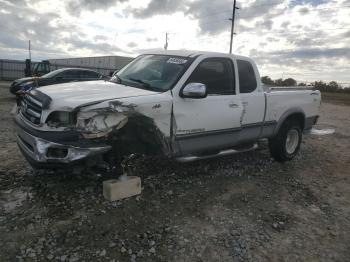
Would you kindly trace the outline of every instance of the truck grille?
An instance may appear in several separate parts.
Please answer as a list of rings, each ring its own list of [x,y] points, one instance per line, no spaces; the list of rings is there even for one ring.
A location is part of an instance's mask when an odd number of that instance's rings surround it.
[[[38,125],[40,122],[42,111],[42,103],[33,97],[28,94],[23,98],[20,105],[20,109],[22,116],[34,124]]]

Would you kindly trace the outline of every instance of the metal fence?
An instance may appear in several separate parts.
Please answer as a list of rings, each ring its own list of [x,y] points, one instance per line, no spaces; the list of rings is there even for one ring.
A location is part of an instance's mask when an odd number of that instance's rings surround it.
[[[0,80],[11,81],[24,77],[25,77],[25,61],[0,59]],[[51,64],[50,67],[51,71],[62,68],[72,68],[70,67],[79,68],[83,68],[93,70],[107,76],[112,72],[116,70],[116,68],[104,68],[100,67],[82,66],[76,66],[64,64]],[[37,62],[32,62],[32,66],[33,65]]]
[[[25,63],[25,61],[14,60],[10,60],[0,59],[0,80],[4,80],[11,81],[20,78],[24,77]]]

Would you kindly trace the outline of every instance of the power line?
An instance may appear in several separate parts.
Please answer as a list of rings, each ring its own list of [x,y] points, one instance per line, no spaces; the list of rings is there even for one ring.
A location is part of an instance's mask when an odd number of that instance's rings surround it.
[[[231,11],[227,11],[229,10],[225,11],[218,11],[213,13],[207,14],[209,15],[197,17],[198,18],[204,18],[213,16],[217,14],[231,13]],[[258,7],[263,6],[271,6],[281,4],[283,3],[271,3],[273,4],[269,3],[271,4],[267,4],[255,5],[243,7],[246,8]]]
[[[278,32],[268,31],[258,32],[260,34],[270,34],[268,35],[280,34],[299,33],[307,33],[311,31],[328,30],[334,30],[332,31],[341,30],[345,30],[350,29],[350,26],[349,28],[345,27],[341,27],[337,28],[322,28],[315,30],[311,30],[305,31],[299,30],[284,32]],[[227,31],[227,33],[226,34],[222,34],[218,36],[199,37],[199,40],[217,40],[219,36],[220,37],[225,37],[230,36]],[[242,35],[247,34],[257,34],[257,32],[244,32],[239,33]]]
[[[202,16],[198,16],[194,18],[199,19],[197,18],[203,19],[209,17],[217,16],[217,14],[229,14],[232,12],[230,11],[226,10],[228,11],[220,11],[207,14],[209,15]]]
[[[281,15],[293,13],[302,13],[315,12],[319,11],[332,9],[337,8],[346,8],[350,7],[350,5],[346,5],[348,6],[333,7],[323,8],[303,10],[290,10],[292,11],[284,10],[286,11],[275,15]],[[259,15],[254,15],[250,16],[240,16],[237,18],[242,19],[258,17],[262,17]],[[242,10],[242,12],[244,11],[246,10]]]
[[[273,6],[281,4],[284,4],[282,3],[271,3],[267,4],[255,5],[245,6],[242,8],[246,9],[258,7],[265,6]],[[343,6],[326,7],[317,8],[319,7],[312,8],[311,10],[318,10],[329,9],[336,8],[349,7],[350,5],[345,5]],[[293,7],[293,8],[299,6],[301,5],[296,5],[294,6]],[[310,10],[309,8],[308,10]]]
[[[314,31],[323,31],[321,30],[329,31],[346,30],[350,29],[350,27],[339,27],[337,28],[321,28],[313,30],[297,30],[285,32],[274,32],[270,30],[271,31],[255,32],[240,32],[240,35],[256,35],[257,33],[262,34],[267,34],[270,36],[276,35],[280,35],[294,33],[306,33]],[[212,36],[202,37],[198,37],[199,41],[208,40],[217,40],[218,38],[219,37],[226,37],[231,35],[228,32],[224,34],[220,34],[219,36]]]
[[[302,33],[306,33],[314,31],[320,31],[324,30],[327,31],[332,30],[330,31],[343,30],[350,29],[350,28],[346,27],[339,27],[337,28],[320,28],[315,30],[309,29],[306,30],[308,31],[302,30],[297,30],[285,32],[274,32],[268,31],[258,32],[261,34],[266,34],[264,33],[280,35],[281,34]],[[235,24],[236,10],[240,8],[237,7],[237,2],[238,1],[234,0],[232,11],[232,17],[228,20],[231,20],[231,24],[230,45],[230,51],[228,52],[232,53],[233,37],[234,33],[235,35],[234,28]],[[316,11],[327,10],[335,8],[341,8],[350,7],[350,4],[345,6],[333,7],[317,8],[310,10],[311,9],[305,10],[295,10],[287,12],[288,13],[301,12],[309,12]],[[265,4],[249,6],[247,8],[276,5],[282,3],[271,3],[269,4]],[[202,27],[205,25],[212,24],[217,21],[220,21],[225,22],[221,19],[216,19],[205,23],[201,23],[200,26]],[[217,37],[209,37],[205,38],[201,38],[201,40],[212,39],[217,39]],[[242,32],[242,34],[258,34],[255,32]],[[223,14],[228,12],[226,11],[222,11],[224,12],[219,11],[221,12],[216,12],[216,14]],[[257,16],[244,16],[240,18],[244,18],[253,17],[259,17]],[[167,36],[166,34],[166,48],[167,46]],[[202,17],[197,17],[197,19],[204,18]],[[206,16],[204,17],[210,17],[208,16],[210,15]],[[280,15],[283,14],[282,12]],[[252,29],[254,28],[249,28]]]
[[[282,34],[299,33],[306,33],[316,31],[328,31],[345,30],[350,29],[350,27],[340,27],[338,28],[328,28],[310,29],[310,30],[308,29],[307,31],[299,30],[284,32],[280,32],[266,31],[258,32],[261,34],[267,34],[265,33],[272,34]],[[241,32],[241,34],[257,34],[257,32]]]
[[[350,5],[346,5],[344,6],[328,7],[322,8],[318,8],[303,10],[290,10],[286,9],[284,10],[285,12],[280,13],[277,15],[282,15],[286,13],[300,13],[315,12],[319,11],[332,9],[349,8],[350,6]],[[202,19],[210,17],[217,17],[217,14],[228,14],[232,12],[230,11],[221,11],[212,13],[209,14],[204,16],[200,16],[194,17],[197,19]],[[238,16],[238,18],[243,19],[248,18],[261,17],[261,15],[252,15],[250,16]],[[265,4],[263,5],[257,5],[256,7],[272,5],[273,4]],[[217,21],[221,20],[221,18],[217,18],[209,21]],[[241,13],[242,11],[243,13],[249,10],[250,9],[241,9]],[[248,8],[254,7],[256,6],[248,6],[250,7],[245,7]]]
[[[227,20],[223,20],[223,18],[218,19],[212,20],[211,20],[207,22],[203,23],[199,23],[201,26],[215,24],[219,24],[220,22],[225,23],[227,23]]]
[[[223,18],[219,18],[217,19],[209,20],[209,21],[204,23],[200,23],[198,24],[202,27],[208,25],[216,24],[217,25],[223,24],[225,23],[226,25],[226,20],[223,20]],[[245,17],[241,17],[238,12],[238,14],[236,14],[236,20],[241,20],[243,18],[247,18]],[[328,14],[330,15],[324,15],[321,17],[331,17],[335,15],[332,14]],[[253,17],[257,17],[259,16],[255,16]],[[249,16],[252,17],[254,16]]]
[[[298,13],[306,12],[310,12],[326,10],[337,8],[346,8],[350,7],[350,5],[346,5],[344,6],[334,7],[318,8],[310,10],[311,9],[305,10],[297,10],[289,11],[282,13],[281,13],[277,15],[281,15],[285,13],[291,13],[300,12]],[[221,18],[217,19],[214,19],[204,23],[199,23],[201,27],[214,24],[217,25],[225,23],[225,20],[221,20],[223,19]],[[305,31],[299,30],[294,30],[296,31],[280,32],[272,32],[272,33],[280,35],[292,33],[306,33]],[[253,16],[242,16],[238,15],[238,19],[245,19],[247,18],[260,17],[255,15]],[[272,4],[266,4],[250,6],[251,7],[252,7],[275,5],[279,3],[274,3]],[[234,30],[234,21],[232,20],[233,16],[233,10],[235,10],[239,7],[235,6],[237,8],[232,10],[232,17],[230,20],[232,21],[231,25],[231,29],[233,28]],[[339,30],[350,29],[349,28],[342,28],[338,28],[324,29],[325,30]],[[211,13],[214,14],[225,14],[229,11],[219,11],[221,12]],[[242,34],[254,34],[256,33],[250,32],[242,32]],[[307,30],[307,32],[313,31],[317,31],[324,30],[322,29],[318,29],[316,30]],[[210,17],[210,15],[208,15],[204,17],[197,17],[197,19],[202,19],[206,17]],[[230,42],[230,51],[232,44],[230,40]],[[266,32],[271,34],[271,31]],[[235,34],[234,31],[233,34]]]
[[[270,3],[266,4],[253,5],[243,7],[245,8],[251,8],[265,6],[273,6],[282,4],[284,3],[278,2],[274,3]]]

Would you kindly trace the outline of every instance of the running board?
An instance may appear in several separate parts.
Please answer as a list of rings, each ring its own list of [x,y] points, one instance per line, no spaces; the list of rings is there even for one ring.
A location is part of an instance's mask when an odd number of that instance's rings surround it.
[[[226,156],[235,154],[247,152],[255,150],[258,148],[258,144],[255,143],[252,147],[238,150],[234,149],[230,149],[221,151],[219,153],[210,155],[201,156],[197,156],[191,155],[192,156],[180,157],[174,159],[178,162],[184,163],[191,162],[207,159],[213,158]]]

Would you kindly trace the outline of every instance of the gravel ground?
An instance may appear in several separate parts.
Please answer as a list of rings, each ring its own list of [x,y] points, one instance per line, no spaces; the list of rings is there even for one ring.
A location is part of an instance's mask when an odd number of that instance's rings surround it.
[[[102,182],[107,176],[100,174],[34,176],[32,171],[19,152],[15,142],[14,126],[10,112],[15,100],[8,92],[7,83],[0,83],[0,256],[0,261],[295,261],[350,261],[350,107],[338,104],[323,103],[318,128],[333,128],[337,131],[333,135],[304,137],[301,152],[295,160],[284,164],[275,163],[270,157],[265,143],[256,151],[228,157],[187,164],[179,164],[171,161],[151,158],[137,159],[132,163],[134,175],[142,177],[143,189],[142,195],[121,201],[111,202],[105,201],[102,195]]]

